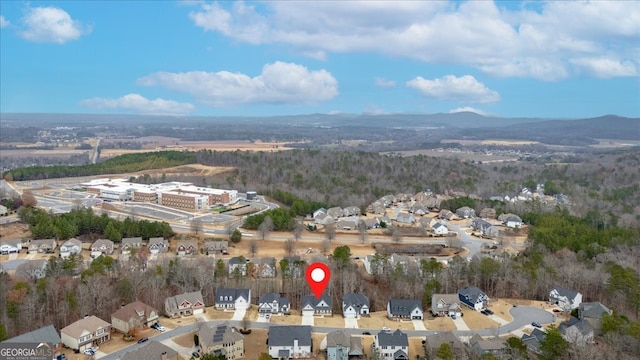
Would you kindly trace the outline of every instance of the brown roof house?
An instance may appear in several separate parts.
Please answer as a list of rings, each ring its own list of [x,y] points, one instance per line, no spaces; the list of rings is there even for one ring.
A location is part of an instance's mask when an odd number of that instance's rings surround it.
[[[124,306],[111,315],[112,325],[113,328],[123,333],[127,333],[136,329],[148,327],[158,322],[158,311],[150,306],[139,301],[135,301]]]
[[[31,240],[28,249],[28,253],[45,253],[49,254],[54,252],[55,248],[57,248],[57,244],[55,239],[41,239],[39,240]]]
[[[179,244],[176,247],[176,252],[178,256],[192,255],[197,254],[198,250],[198,246],[197,241],[189,240],[183,240],[177,243]]]
[[[218,254],[227,254],[228,252],[228,242],[226,241],[208,241],[204,243],[204,250],[207,255]]]
[[[114,249],[114,245],[113,241],[106,239],[97,239],[91,246],[91,257],[96,258],[102,255],[109,255],[113,253]]]
[[[210,327],[205,324],[202,324],[198,333],[198,338],[203,352],[215,355],[221,355],[230,360],[242,358],[244,355],[244,336],[241,334],[234,328],[226,324],[219,325]]]
[[[124,360],[179,360],[180,358],[177,351],[174,350],[168,346],[161,343],[157,341],[150,341],[149,343],[135,350],[126,353],[119,359]]]
[[[95,316],[88,316],[71,324],[60,331],[62,343],[67,347],[75,350],[82,351],[88,348],[105,342],[110,340],[111,324]]]
[[[200,314],[204,312],[205,305],[201,291],[195,291],[176,295],[165,299],[165,315],[169,317],[190,316],[188,315]]]

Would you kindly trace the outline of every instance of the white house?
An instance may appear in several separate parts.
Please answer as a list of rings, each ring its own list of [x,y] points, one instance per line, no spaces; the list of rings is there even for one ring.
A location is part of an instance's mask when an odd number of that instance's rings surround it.
[[[420,301],[413,299],[390,299],[387,306],[387,316],[392,319],[400,319],[423,320],[423,311],[422,306]]]
[[[464,304],[473,309],[479,311],[487,307],[488,306],[489,298],[483,291],[476,287],[472,286],[468,286],[459,290],[458,296],[460,301]]]
[[[323,295],[319,298],[317,298],[313,295],[306,295],[302,297],[302,315],[332,315],[332,300],[331,296],[327,295]]]
[[[71,324],[60,331],[62,343],[67,347],[76,350],[82,351],[88,348],[110,340],[111,324],[95,316],[88,316]]]
[[[288,326],[271,326],[268,331],[268,352],[271,357],[275,359],[285,359],[308,358],[312,356],[311,326]]]
[[[448,230],[447,226],[439,222],[437,223],[431,227],[431,231],[434,235],[441,236],[446,235],[448,234]]]
[[[405,360],[409,360],[408,338],[407,334],[397,329],[395,332],[385,331],[381,331],[374,336],[374,340],[373,347],[374,351],[380,354],[380,358],[384,359]]]
[[[550,291],[549,298],[549,303],[557,305],[561,309],[565,311],[569,311],[575,309],[577,309],[582,302],[582,294],[578,292],[564,288],[556,286]]]
[[[220,288],[216,290],[215,302],[215,306],[217,310],[224,309],[230,309],[245,310],[249,309],[250,305],[251,297],[251,289],[238,289],[224,288]]]
[[[112,254],[114,250],[114,245],[113,241],[106,239],[97,239],[91,246],[91,255],[90,253],[91,258],[96,258],[104,254]]]
[[[20,239],[14,239],[12,240],[3,240],[0,244],[0,254],[5,255],[17,253],[19,253],[20,249],[22,249],[22,240]]]
[[[365,295],[361,293],[348,293],[343,296],[342,306],[343,314],[344,318],[357,318],[363,315],[368,315],[370,311],[370,305],[369,298]]]
[[[290,310],[290,303],[288,298],[282,297],[276,293],[267,293],[260,296],[259,301],[259,310],[258,310],[260,314],[289,314]]]
[[[79,240],[75,238],[71,238],[65,242],[60,246],[60,255],[62,258],[66,258],[72,254],[79,254],[82,250],[82,242]]]
[[[506,227],[513,228],[519,228],[522,226],[522,222],[521,218],[516,215],[511,215],[507,217],[506,218],[503,223]]]

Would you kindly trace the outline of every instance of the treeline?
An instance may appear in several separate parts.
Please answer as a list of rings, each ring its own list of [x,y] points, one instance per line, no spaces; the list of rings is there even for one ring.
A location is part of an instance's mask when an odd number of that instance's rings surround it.
[[[299,216],[305,216],[311,214],[315,211],[320,208],[324,208],[329,207],[325,204],[320,202],[301,199],[289,192],[278,189],[269,190],[263,194],[289,207],[292,213]]]
[[[41,209],[23,207],[19,212],[20,219],[29,225],[29,229],[34,239],[46,239],[50,238],[67,239],[74,237],[86,236],[91,239],[103,237],[118,243],[124,237],[142,237],[146,239],[153,237],[162,237],[169,238],[175,234],[168,223],[144,220],[135,220],[128,217],[122,221],[110,218],[106,213],[99,215],[94,214],[92,208],[84,208],[72,210],[71,212],[59,215],[53,215]]]
[[[271,219],[266,221],[267,222],[273,225],[273,229],[269,229],[267,230],[286,231],[290,231],[294,229],[296,223],[295,220],[295,214],[288,210],[281,208],[276,209],[268,210],[256,215],[250,216],[246,219],[243,225],[244,228],[254,230],[258,229],[265,221],[265,219]]]
[[[112,158],[99,163],[75,166],[37,166],[20,168],[11,170],[5,173],[5,179],[16,181],[85,176],[107,174],[114,174],[153,169],[158,169],[187,164],[194,163],[196,160],[195,154],[190,152],[170,151],[126,154]]]

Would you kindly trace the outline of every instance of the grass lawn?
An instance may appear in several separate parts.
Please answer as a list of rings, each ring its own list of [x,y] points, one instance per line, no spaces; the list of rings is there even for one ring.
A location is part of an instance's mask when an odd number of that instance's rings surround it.
[[[264,329],[252,329],[252,333],[244,336],[244,341],[245,355],[244,359],[253,360],[259,359],[261,352],[268,352],[266,342],[268,335],[268,331]]]
[[[193,347],[194,345],[194,335],[198,332],[194,331],[193,331],[176,337],[173,337],[171,340],[177,344],[184,347]]]
[[[383,327],[388,327],[393,330],[399,329],[404,331],[409,330],[414,330],[412,322],[407,320],[405,321],[397,321],[388,319],[386,315],[386,311],[371,312],[369,317],[362,316],[358,321],[359,328],[363,329],[382,330]],[[317,325],[317,319],[316,322]]]
[[[315,318],[314,322],[315,326],[336,327],[340,328],[344,327],[344,318],[340,315],[333,315],[335,316],[319,317],[315,317]]]
[[[234,313],[234,311],[230,311],[218,310],[213,306],[206,308],[206,312],[204,313],[205,317],[209,320],[229,320],[233,317]]]
[[[302,320],[301,319],[300,311],[298,310],[291,310],[291,314],[289,315],[277,316],[271,316],[270,323],[273,324],[279,324],[296,325],[300,325]]]
[[[428,330],[438,330],[440,331],[455,330],[457,329],[452,319],[448,316],[442,317],[435,317],[435,318],[428,316],[424,322],[425,326]]]
[[[481,313],[465,307],[462,310],[463,314],[462,318],[467,325],[471,330],[475,330],[487,328],[497,328],[500,324]]]

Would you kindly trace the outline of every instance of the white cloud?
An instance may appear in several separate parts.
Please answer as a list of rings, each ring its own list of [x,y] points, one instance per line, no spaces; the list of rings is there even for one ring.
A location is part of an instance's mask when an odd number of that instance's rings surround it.
[[[580,59],[598,58],[604,53],[611,62],[623,65],[621,69],[615,66],[595,66],[600,70],[592,74],[602,77],[638,75],[640,44],[640,9],[634,1],[548,1],[529,7],[526,3],[517,10],[510,10],[489,1],[447,2],[421,1],[373,1],[367,2],[337,1],[293,2],[271,1],[255,6],[241,2],[204,4],[189,14],[194,23],[207,31],[218,32],[236,40],[253,44],[284,44],[301,54],[323,60],[332,53],[375,52],[387,55],[411,58],[431,63],[457,64],[471,66],[492,75],[508,77],[529,77],[547,80],[557,80],[585,73],[585,68]]]
[[[396,86],[396,82],[392,80],[387,79],[378,77],[374,78],[376,86],[386,88],[392,88]]]
[[[260,75],[254,77],[241,73],[232,73],[227,71],[213,72],[196,71],[180,73],[158,72],[138,79],[137,84],[147,86],[162,86],[172,90],[189,93],[197,100],[210,106],[219,107],[230,106],[247,103],[270,103],[309,104],[334,98],[338,93],[338,84],[335,78],[326,70],[309,71],[306,67],[292,63],[276,62],[264,65]]]
[[[4,28],[9,26],[11,25],[10,21],[7,20],[4,16],[0,15],[0,28]]]
[[[61,44],[71,40],[75,40],[86,34],[91,33],[91,28],[72,18],[67,12],[60,8],[54,7],[35,7],[28,9],[25,15],[22,19],[24,30],[20,31],[19,35],[25,39],[36,42],[51,42]]]
[[[171,100],[167,100],[159,98],[152,100],[148,99],[141,95],[132,93],[118,98],[99,98],[99,97],[83,100],[79,104],[90,108],[99,109],[121,110],[132,111],[144,114],[185,114],[193,111],[195,108],[191,103],[183,103]]]
[[[460,107],[450,110],[449,113],[469,112],[472,112],[480,115],[487,116],[491,116],[493,115],[489,113],[469,106],[463,106],[465,107]]]
[[[452,100],[460,102],[473,103],[490,103],[500,101],[500,96],[497,92],[490,89],[470,75],[466,75],[459,77],[452,75],[447,75],[443,77],[431,80],[417,77],[407,82],[405,86],[418,90],[424,97],[433,99],[444,100]]]

